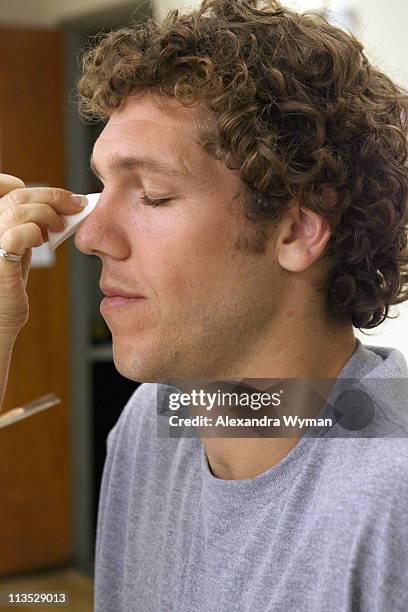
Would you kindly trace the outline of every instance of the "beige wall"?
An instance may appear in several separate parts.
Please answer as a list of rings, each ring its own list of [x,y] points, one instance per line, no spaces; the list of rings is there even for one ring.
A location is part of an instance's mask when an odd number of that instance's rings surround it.
[[[199,0],[187,0],[183,1],[179,0],[153,0],[153,5],[156,16],[160,19],[169,11],[176,8],[181,10],[186,9],[199,6],[200,4]]]
[[[386,3],[381,0],[356,0],[355,4],[361,15],[360,35],[368,50],[370,57],[392,76],[404,85],[408,87],[408,47],[406,30],[408,21],[408,2],[404,0],[390,0]]]
[[[354,32],[358,38],[362,41],[371,60],[381,67],[402,84],[408,87],[408,49],[406,27],[408,20],[408,0],[390,0],[385,4],[383,0],[286,0],[286,4],[301,11],[326,7],[337,13],[343,7],[352,7],[358,16],[358,25]]]
[[[10,25],[28,25],[37,26],[54,27],[63,20],[78,17],[101,10],[108,9],[124,3],[117,0],[0,0],[0,23]],[[137,0],[135,0],[134,4],[135,10],[138,5]]]
[[[50,26],[54,24],[50,17],[54,2],[51,0],[0,0],[0,23],[3,25],[21,25],[44,26]]]

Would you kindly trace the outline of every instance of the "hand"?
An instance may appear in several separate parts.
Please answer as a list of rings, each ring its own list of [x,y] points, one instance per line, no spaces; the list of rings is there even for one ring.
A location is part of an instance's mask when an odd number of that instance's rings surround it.
[[[56,231],[62,231],[65,226],[64,220],[61,215],[76,214],[81,211],[80,198],[74,198],[70,191],[49,187],[27,188],[20,179],[9,175],[0,174],[0,248],[22,256],[21,262],[13,262],[0,257],[0,338],[15,338],[28,319],[29,311],[29,304],[26,288],[31,261],[32,247],[40,246],[48,240],[47,230]]]

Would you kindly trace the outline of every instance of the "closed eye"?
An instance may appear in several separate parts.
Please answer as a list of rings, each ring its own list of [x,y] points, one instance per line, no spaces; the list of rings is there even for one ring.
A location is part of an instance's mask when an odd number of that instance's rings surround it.
[[[149,198],[146,194],[144,195],[143,195],[142,199],[144,203],[145,204],[153,207],[158,206],[167,202],[170,201],[170,198],[160,199],[153,199]]]

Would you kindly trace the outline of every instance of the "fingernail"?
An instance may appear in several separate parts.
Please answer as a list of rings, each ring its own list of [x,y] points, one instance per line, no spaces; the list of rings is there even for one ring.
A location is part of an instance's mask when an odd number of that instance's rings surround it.
[[[88,201],[86,197],[81,195],[76,195],[76,194],[70,196],[74,204],[83,207],[81,208],[85,208],[88,204]]]

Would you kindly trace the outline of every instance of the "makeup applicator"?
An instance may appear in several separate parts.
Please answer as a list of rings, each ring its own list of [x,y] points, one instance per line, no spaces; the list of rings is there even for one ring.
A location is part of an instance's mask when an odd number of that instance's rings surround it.
[[[63,215],[63,217],[66,221],[67,225],[65,229],[60,232],[54,232],[48,231],[49,245],[50,250],[53,251],[62,243],[76,232],[84,219],[93,211],[102,193],[92,193],[86,195],[88,203],[81,212],[73,215]]]

